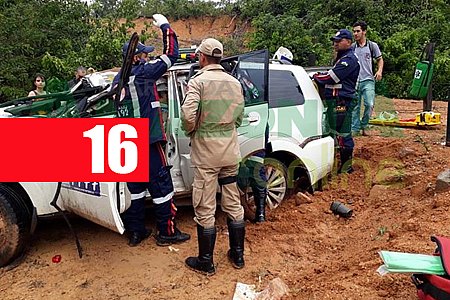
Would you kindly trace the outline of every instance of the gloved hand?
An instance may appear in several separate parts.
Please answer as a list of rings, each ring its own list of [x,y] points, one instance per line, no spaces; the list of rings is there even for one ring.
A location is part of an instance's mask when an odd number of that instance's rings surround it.
[[[160,14],[155,14],[152,16],[154,20],[153,22],[154,26],[159,27],[159,29],[162,25],[166,24],[170,24],[169,23],[167,19],[164,15]]]

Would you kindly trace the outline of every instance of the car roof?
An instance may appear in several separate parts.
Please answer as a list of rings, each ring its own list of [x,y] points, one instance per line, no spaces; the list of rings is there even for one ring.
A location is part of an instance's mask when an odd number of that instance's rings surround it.
[[[284,64],[280,63],[277,61],[270,60],[269,65],[269,69],[282,70],[290,70],[292,71],[300,69],[305,70],[302,66],[290,64]],[[168,71],[170,71],[189,70],[193,65],[197,65],[198,63],[180,61],[171,66]],[[114,69],[105,70],[98,72],[101,73],[114,73],[118,72],[121,68],[112,68]],[[324,67],[320,67],[321,71]]]

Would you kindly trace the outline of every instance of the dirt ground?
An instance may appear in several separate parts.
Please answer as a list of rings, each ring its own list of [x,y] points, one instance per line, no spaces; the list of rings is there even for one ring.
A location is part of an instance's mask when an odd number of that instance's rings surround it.
[[[243,270],[234,270],[225,258],[228,245],[225,216],[219,212],[217,222],[219,230],[215,252],[217,274],[207,278],[184,267],[184,259],[197,251],[192,207],[181,208],[178,215],[179,227],[193,235],[193,239],[171,251],[168,247],[156,247],[154,239],[146,240],[142,245],[134,248],[127,247],[125,237],[77,217],[72,219],[73,225],[78,233],[84,250],[83,259],[78,258],[74,240],[62,219],[48,220],[40,223],[28,254],[20,265],[13,270],[0,272],[0,295],[4,299],[231,299],[237,282],[253,284],[262,290],[272,278],[280,277],[290,288],[290,294],[282,299],[416,299],[415,288],[406,274],[393,274],[380,277],[375,270],[382,264],[377,251],[384,250],[431,254],[436,246],[430,241],[431,234],[450,236],[449,192],[435,193],[436,176],[450,165],[450,148],[442,145],[446,132],[447,103],[434,101],[433,110],[442,114],[443,125],[427,130],[373,127],[369,137],[363,136],[356,137],[355,172],[349,175],[334,176],[321,191],[311,195],[312,203],[307,203],[293,197],[271,212],[266,223],[257,225],[248,222],[245,250],[246,266]],[[422,102],[377,98],[377,110],[395,107],[402,118],[413,116],[422,109]],[[355,211],[351,219],[338,218],[329,211],[330,203],[335,200],[343,202]],[[151,209],[148,213],[148,227],[154,227]],[[61,254],[61,262],[53,263],[51,258]]]
[[[203,39],[210,37],[214,37],[226,42],[229,39],[246,39],[246,35],[253,30],[249,22],[244,21],[225,15],[218,17],[210,17],[206,16],[202,17],[176,20],[176,21],[169,20],[172,27],[177,34],[178,40],[181,48],[188,48],[199,45]],[[140,34],[145,33],[149,36],[145,43],[152,45],[156,48],[155,53],[158,55],[162,51],[161,32],[152,25],[152,19],[143,17],[134,20],[135,26],[130,32],[136,32]],[[224,50],[226,55],[230,55],[227,43],[225,43]],[[241,52],[244,52],[246,46],[239,44]]]

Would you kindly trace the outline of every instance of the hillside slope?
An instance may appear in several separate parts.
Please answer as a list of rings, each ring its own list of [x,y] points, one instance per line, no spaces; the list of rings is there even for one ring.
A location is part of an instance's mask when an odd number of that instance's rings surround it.
[[[247,22],[243,22],[236,18],[229,16],[223,16],[219,17],[203,17],[188,19],[182,19],[175,21],[171,21],[171,25],[177,34],[181,47],[187,47],[200,44],[202,40],[209,37],[213,37],[223,41],[225,45],[231,40],[244,39],[246,33],[251,31],[251,25]],[[151,26],[152,19],[142,17],[135,20],[136,27],[132,30],[141,33],[143,30],[149,33],[153,30],[161,37],[161,33],[155,30],[155,27]],[[148,43],[155,45],[158,51],[160,48],[160,39],[149,40]],[[243,48],[243,44],[239,45]]]

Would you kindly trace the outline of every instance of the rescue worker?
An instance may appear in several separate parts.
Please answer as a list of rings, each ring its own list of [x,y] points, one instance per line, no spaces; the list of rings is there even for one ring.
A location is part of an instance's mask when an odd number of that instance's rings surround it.
[[[227,256],[235,268],[244,268],[244,242],[245,230],[244,211],[240,201],[240,197],[236,182],[240,155],[240,150],[237,138],[237,129],[241,124],[243,118],[244,102],[242,87],[237,79],[225,72],[224,68],[219,64],[223,55],[223,46],[217,39],[209,38],[203,41],[197,50],[201,70],[189,80],[187,93],[181,109],[182,115],[183,129],[190,138],[191,142],[191,160],[194,167],[193,200],[195,215],[194,219],[197,224],[199,255],[194,257],[188,257],[185,262],[188,267],[205,274],[210,275],[215,274],[215,267],[213,261],[213,254],[216,237],[215,218],[217,182],[221,188],[221,208],[228,216],[227,220],[230,249]]]
[[[161,109],[160,104],[155,95],[156,88],[155,83],[178,58],[178,47],[177,36],[170,26],[166,17],[160,14],[155,14],[153,23],[162,30],[163,38],[163,55],[151,62],[147,62],[148,53],[153,51],[154,47],[139,43],[136,48],[129,81],[125,88],[125,95],[118,107],[118,117],[133,117],[150,118],[150,145],[149,149],[150,155],[150,182],[127,183],[128,188],[131,194],[131,205],[122,216],[125,228],[128,233],[130,246],[135,246],[150,236],[151,232],[145,228],[145,196],[147,188],[153,200],[157,228],[156,243],[160,246],[183,242],[191,237],[187,234],[182,232],[177,228],[174,220],[177,210],[173,201],[174,190],[170,172],[170,168],[167,164],[163,149],[166,142],[166,138],[161,117]],[[123,47],[123,54],[125,58],[129,45],[127,42]],[[113,86],[117,83],[120,76],[120,72],[113,81]]]
[[[313,79],[320,85],[324,87],[324,93],[327,109],[327,117],[331,131],[332,136],[337,140],[340,151],[340,163],[338,169],[338,173],[349,173],[353,172],[352,161],[354,142],[351,134],[352,112],[356,104],[356,84],[358,77],[360,68],[358,60],[352,49],[352,43],[353,37],[351,32],[346,29],[341,29],[329,40],[333,41],[333,46],[336,53],[336,61],[332,69],[324,73],[317,73],[313,75]]]
[[[265,204],[267,196],[267,183],[266,170],[264,165],[264,161],[266,153],[266,149],[261,149],[243,161],[240,166],[238,179],[237,181],[240,188],[245,191],[249,187],[252,189],[253,197],[256,209],[254,223],[260,223],[265,222]],[[237,78],[243,87],[244,93],[244,99],[246,104],[250,104],[254,101],[260,101],[261,94],[252,81],[249,75],[244,71],[238,71]],[[287,48],[280,47],[274,57],[276,59],[283,60],[283,63],[289,63],[292,61],[292,54]],[[265,146],[267,146],[269,134],[269,125],[267,124],[265,132]],[[286,54],[289,58],[283,55],[281,54]],[[291,55],[288,55],[288,51]]]
[[[265,215],[265,207],[267,195],[267,180],[266,169],[264,163],[266,153],[266,149],[261,149],[253,154],[245,160],[245,167],[249,169],[242,175],[245,177],[244,182],[248,182],[248,184],[252,190],[254,200],[256,209],[254,222],[259,223],[265,222],[266,218]],[[269,127],[267,124],[265,134],[265,145],[267,145],[268,138],[269,134]]]
[[[284,47],[280,46],[276,52],[275,53],[273,59],[274,59],[278,60],[284,64],[292,64],[293,60],[293,56],[292,52],[288,49]]]

